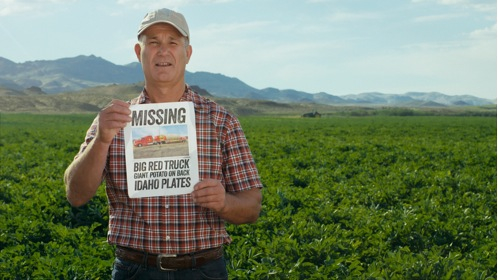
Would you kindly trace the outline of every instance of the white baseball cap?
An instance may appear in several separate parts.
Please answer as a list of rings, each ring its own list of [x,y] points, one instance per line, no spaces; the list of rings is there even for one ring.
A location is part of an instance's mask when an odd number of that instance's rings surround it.
[[[159,23],[166,23],[171,25],[177,29],[182,35],[188,38],[190,38],[188,25],[183,15],[174,11],[164,8],[147,13],[140,25],[137,35],[138,36],[146,30],[149,26]]]

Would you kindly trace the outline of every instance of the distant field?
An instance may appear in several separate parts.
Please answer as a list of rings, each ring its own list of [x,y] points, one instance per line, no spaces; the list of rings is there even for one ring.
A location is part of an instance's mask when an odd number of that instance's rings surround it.
[[[310,112],[317,111],[325,117],[330,116],[368,116],[379,115],[402,116],[438,116],[442,115],[465,116],[489,116],[496,117],[497,113],[496,104],[483,106],[416,106],[416,105],[404,107],[368,104],[360,105],[343,104],[327,105],[316,103],[280,103],[271,101],[233,98],[219,98],[210,95],[206,97],[214,100],[239,116],[262,116],[266,115],[279,116],[291,116],[296,117]],[[134,85],[113,85],[88,88],[77,92],[54,94],[36,94],[16,96],[3,94],[0,87],[0,113],[27,113],[50,114],[69,114],[96,113],[113,99],[129,100],[137,96],[144,86],[136,84]],[[201,89],[195,89],[202,94],[209,94]]]
[[[496,279],[497,179],[496,159],[497,144],[496,117],[420,116],[416,109],[386,109],[375,114],[366,109],[349,111],[338,114],[326,114],[320,119],[297,118],[298,114],[281,117],[242,117],[241,121],[253,153],[265,187],[262,214],[256,225],[227,226],[235,242],[226,248],[230,277],[234,279]],[[0,169],[0,279],[109,279],[114,249],[106,243],[107,221],[107,203],[103,187],[89,204],[80,208],[71,208],[66,200],[62,179],[63,172],[78,150],[94,115],[2,114],[0,118],[0,152],[2,163]]]

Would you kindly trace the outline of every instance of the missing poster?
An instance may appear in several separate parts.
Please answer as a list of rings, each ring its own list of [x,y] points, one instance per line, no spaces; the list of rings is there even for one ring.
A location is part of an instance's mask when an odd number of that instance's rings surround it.
[[[198,173],[197,150],[194,107],[192,102],[174,102],[170,103],[160,103],[131,105],[132,120],[124,129],[125,149],[128,191],[129,198],[179,195],[193,192],[193,187],[198,181]]]

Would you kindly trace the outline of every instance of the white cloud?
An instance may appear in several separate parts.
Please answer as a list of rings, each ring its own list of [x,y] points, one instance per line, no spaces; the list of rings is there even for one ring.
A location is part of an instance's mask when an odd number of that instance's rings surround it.
[[[353,91],[366,91],[374,89],[378,91],[400,93],[411,90],[428,91],[438,91],[448,94],[470,94],[488,98],[492,98],[496,93],[496,40],[470,40],[464,41],[447,42],[440,44],[433,43],[413,45],[387,53],[379,53],[368,56],[359,56],[351,61],[345,62],[340,66],[345,73],[354,73],[361,83],[350,87]],[[337,83],[345,83],[338,79]],[[352,89],[358,86],[362,88]]]
[[[29,1],[4,0],[0,0],[0,16],[6,16],[27,12],[33,9],[33,7],[34,3]]]
[[[186,4],[187,1],[180,0],[158,1],[144,1],[124,0],[117,0],[117,4],[121,5],[127,8],[138,9],[155,9],[165,7],[169,7],[174,10],[178,10],[179,7]]]
[[[308,0],[305,2],[313,4],[318,3],[328,3],[334,1],[332,0]]]
[[[367,20],[376,19],[380,17],[378,14],[374,13],[368,13],[362,12],[364,13],[357,12],[359,13],[347,12],[336,12],[338,13],[331,14],[327,19],[332,22],[341,22],[350,21]]]
[[[492,26],[481,29],[475,30],[469,34],[471,39],[483,40],[483,39],[487,40],[492,39],[496,40],[497,31],[497,27],[496,23]]]
[[[77,1],[75,0],[0,0],[0,16],[8,16],[22,14],[29,12],[33,17],[33,13],[37,13],[41,14],[46,13],[52,9],[47,8],[47,5],[54,4],[69,4]]]
[[[489,12],[496,13],[496,1],[482,0],[478,1],[474,0],[412,0],[412,3],[422,3],[424,2],[433,3],[450,6],[460,6],[464,9],[470,9],[479,12],[485,12],[485,13]]]
[[[456,5],[466,3],[468,2],[465,0],[437,0],[438,3],[445,5]]]
[[[258,32],[259,33],[267,27],[274,24],[270,21],[254,21],[250,22],[242,22],[219,24],[209,24],[205,26],[201,29],[196,31],[194,37],[214,38],[218,39],[222,38],[239,37],[248,37],[248,33],[249,34]]]
[[[126,0],[117,0],[117,4],[121,5],[135,9],[155,9],[160,8],[167,7],[173,10],[178,10],[182,7],[189,5],[196,4],[212,4],[227,3],[233,0],[154,0],[148,1]]]
[[[463,15],[457,14],[439,14],[437,15],[432,15],[416,17],[414,20],[416,22],[431,22],[440,21],[458,18],[463,17]]]
[[[496,13],[496,0],[495,2],[489,3],[470,3],[471,7],[475,10],[479,12],[487,12]]]
[[[466,3],[469,1],[465,0],[412,0],[413,3],[431,2],[432,2],[445,5],[453,5]]]

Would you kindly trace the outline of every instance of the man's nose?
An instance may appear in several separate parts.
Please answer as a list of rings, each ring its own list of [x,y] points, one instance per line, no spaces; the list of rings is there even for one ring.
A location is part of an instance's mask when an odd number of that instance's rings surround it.
[[[159,46],[159,53],[163,54],[167,53],[168,49],[166,45],[162,44]]]

